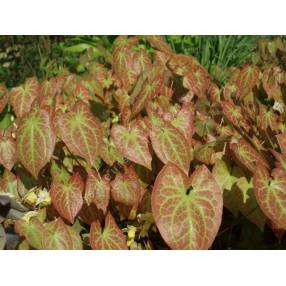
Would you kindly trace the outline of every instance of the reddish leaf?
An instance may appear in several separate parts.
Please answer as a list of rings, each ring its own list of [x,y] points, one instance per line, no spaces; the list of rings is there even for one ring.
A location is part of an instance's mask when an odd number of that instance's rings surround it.
[[[193,134],[194,132],[194,112],[193,108],[191,104],[186,103],[185,105],[184,103],[181,109],[177,114],[175,118],[171,121],[171,124],[178,129],[183,133],[187,141],[187,142],[191,143]]]
[[[123,204],[127,206],[131,206],[135,208],[137,208],[137,207],[139,203],[141,191],[140,184],[137,176],[136,175],[135,171],[130,168],[130,169],[125,171],[124,174],[120,173],[117,173],[115,178],[111,183],[111,194],[112,198],[115,202]]]
[[[262,130],[266,131],[268,127],[273,131],[277,130],[278,128],[278,122],[276,114],[270,108],[268,111],[265,105],[261,104],[259,106],[259,123],[261,127]]]
[[[204,97],[209,87],[209,82],[210,82],[208,73],[207,72],[202,66],[198,65],[194,66],[192,69],[187,72],[184,77],[183,82],[184,87],[190,90],[191,92],[199,97]]]
[[[153,148],[156,154],[162,162],[166,164],[166,163],[171,162],[177,165],[187,174],[189,170],[190,160],[191,162],[191,157],[190,146],[182,133],[178,129],[174,127],[170,124],[166,122],[159,124],[153,124],[150,136]]]
[[[105,219],[105,225],[103,229],[102,228],[99,221],[98,220],[92,223],[90,230],[90,242],[92,249],[97,250],[127,250],[127,244],[126,239],[121,230],[117,225],[114,219],[110,213],[108,213]]]
[[[150,81],[145,82],[141,91],[135,99],[131,110],[133,116],[134,116],[141,112],[142,110],[145,106],[148,100],[155,97],[159,92],[162,86],[163,82],[163,77],[160,73],[156,73],[154,70],[154,74],[150,80]]]
[[[247,65],[241,69],[241,70],[236,81],[238,89],[238,96],[244,96],[250,92],[252,91],[252,90],[255,86],[259,77],[259,69],[257,66]]]
[[[16,150],[16,145],[15,141],[11,138],[4,136],[0,135],[0,164],[2,164],[6,169],[11,170],[16,162],[17,161]]]
[[[105,213],[106,213],[108,204],[109,204],[110,194],[110,182],[99,177],[97,173],[95,171],[91,170],[88,174],[85,190],[85,201],[86,201],[88,205],[92,203],[96,205],[98,209],[100,209]]]
[[[243,113],[240,107],[235,105],[230,101],[224,101],[220,104],[222,105],[223,112],[226,117],[235,127],[240,126],[244,128],[245,130],[249,131],[250,127],[249,124],[245,118],[246,118],[245,113]]]
[[[103,160],[104,162],[110,166],[111,166],[117,161],[122,164],[124,160],[122,155],[119,152],[112,141],[107,139],[108,138],[104,138],[103,141],[102,145],[100,147],[100,156]]]
[[[271,176],[266,168],[260,164],[258,164],[254,176],[254,189],[257,200],[262,210],[266,216],[277,224],[281,226],[281,228],[286,229],[286,211],[285,213],[286,205],[286,188],[285,190],[286,182],[286,173],[280,169],[276,169],[272,170]]]
[[[242,138],[237,142],[239,143],[232,143],[230,144],[230,148],[234,153],[238,160],[247,168],[252,172],[255,173],[257,168],[257,164],[267,167],[265,168],[269,168],[268,164],[261,156],[247,141]]]
[[[172,249],[208,249],[214,240],[220,226],[222,215],[223,202],[221,190],[214,178],[207,168],[203,165],[197,168],[193,173],[190,180],[183,171],[172,163],[168,163],[161,171],[156,179],[152,195],[152,210],[156,224],[163,238]]]
[[[28,113],[30,110],[33,102],[40,93],[40,87],[38,82],[36,78],[28,78],[23,85],[16,87],[11,89],[9,96],[9,100],[17,116],[17,117],[21,117]]]
[[[80,235],[72,228],[64,223],[61,218],[59,218],[45,225],[45,231],[43,237],[43,248],[49,250],[82,250],[82,241]]]
[[[112,128],[111,133],[113,141],[117,149],[121,152],[123,156],[136,163],[146,167],[151,170],[151,162],[152,158],[149,150],[148,143],[148,136],[135,120],[127,127],[120,125],[114,125]]]
[[[65,114],[59,114],[56,121],[57,129],[59,137],[62,139],[69,149],[74,155],[80,156],[88,161],[91,165],[95,164],[96,157],[98,156],[99,152],[100,145],[102,144],[102,137],[103,137],[101,125],[92,114],[89,108],[85,103],[79,102],[74,107],[71,111]]]
[[[66,219],[71,223],[73,223],[76,217],[83,205],[83,200],[82,196],[84,189],[84,184],[79,174],[75,173],[70,179],[68,183],[65,183],[57,181],[55,183],[53,180],[50,192],[53,205],[60,215]]]
[[[151,35],[153,36],[145,36],[144,38],[155,48],[163,52],[168,53],[172,53],[172,49],[171,48],[167,43],[163,37],[164,36]]]
[[[50,117],[47,111],[35,108],[28,114],[20,120],[18,129],[17,130],[17,140],[16,138],[17,155],[20,161],[27,170],[36,178],[39,172],[50,160],[54,150],[55,144],[55,135],[52,129]]]

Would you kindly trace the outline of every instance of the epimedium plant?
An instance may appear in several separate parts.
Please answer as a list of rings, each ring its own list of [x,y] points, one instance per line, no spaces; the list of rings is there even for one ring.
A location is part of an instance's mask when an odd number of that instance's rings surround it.
[[[275,40],[256,57],[256,62],[227,70],[228,82],[221,87],[194,57],[175,53],[161,36],[120,36],[115,39],[111,52],[105,52],[105,62],[99,62],[87,56],[84,63],[86,72],[78,75],[65,71],[57,76],[39,82],[36,78],[29,78],[21,85],[8,90],[3,83],[0,87],[0,112],[9,104],[14,113],[10,124],[0,131],[0,162],[5,168],[0,184],[1,195],[10,198],[11,204],[17,211],[1,214],[0,218],[5,230],[12,226],[21,239],[16,249],[97,249],[101,250],[118,249],[210,249],[220,229],[224,207],[236,216],[240,213],[262,230],[267,223],[278,236],[286,227],[286,145],[284,89],[286,79],[281,57],[285,51],[284,43]],[[146,41],[153,49],[146,48]]]

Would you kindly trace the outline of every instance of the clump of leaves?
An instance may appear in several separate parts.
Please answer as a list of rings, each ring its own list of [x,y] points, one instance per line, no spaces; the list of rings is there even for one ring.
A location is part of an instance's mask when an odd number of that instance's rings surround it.
[[[6,168],[0,182],[1,195],[7,195],[13,204],[10,211],[2,216],[1,221],[6,230],[12,225],[21,239],[17,245],[18,249],[210,249],[221,226],[224,206],[236,217],[239,213],[262,230],[267,223],[276,234],[286,228],[286,158],[285,104],[284,99],[285,73],[280,60],[269,63],[263,61],[234,68],[229,71],[228,83],[220,87],[194,57],[174,53],[168,44],[160,36],[120,36],[115,39],[111,52],[105,53],[105,61],[87,58],[84,63],[86,72],[78,75],[66,72],[40,82],[35,78],[29,78],[23,85],[8,90],[1,84],[0,101],[4,108],[7,103],[12,107],[16,118],[0,133],[0,162]],[[15,205],[21,211],[11,213]],[[152,49],[145,49],[147,43]]]

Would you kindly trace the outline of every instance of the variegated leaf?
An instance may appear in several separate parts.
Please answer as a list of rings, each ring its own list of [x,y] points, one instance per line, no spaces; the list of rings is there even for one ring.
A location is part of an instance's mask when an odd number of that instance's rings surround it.
[[[25,168],[36,178],[37,178],[39,172],[50,160],[54,150],[56,137],[54,133],[52,128],[50,116],[47,111],[35,108],[28,114],[21,119],[17,131],[17,136],[16,142],[17,154],[18,158]]]
[[[117,225],[114,219],[110,213],[108,213],[105,219],[105,223],[104,228],[102,228],[100,223],[98,220],[92,223],[90,230],[90,244],[93,250],[127,250],[127,244],[126,239],[120,228]]]
[[[151,170],[151,163],[152,157],[149,150],[148,143],[148,136],[135,120],[127,127],[120,125],[114,125],[112,128],[111,133],[113,141],[116,147],[122,154],[126,158]]]
[[[91,170],[88,174],[85,190],[85,201],[86,201],[88,205],[92,203],[94,203],[98,209],[103,211],[103,213],[106,213],[108,204],[109,204],[110,194],[110,185],[109,181],[105,180],[104,179],[99,177],[97,173],[95,171]]]
[[[270,175],[268,170],[262,165],[258,163],[254,177],[254,189],[257,201],[262,210],[266,216],[277,224],[281,226],[281,228],[286,229],[286,172],[280,169],[273,169]]]
[[[20,86],[11,89],[9,95],[9,100],[17,116],[17,117],[21,117],[28,113],[30,110],[33,102],[40,94],[40,86],[36,78],[30,78],[25,81],[25,83]]]
[[[49,250],[82,250],[82,241],[80,235],[71,227],[67,225],[63,222],[61,218],[59,218],[45,225],[45,230],[43,234],[44,238],[43,239],[43,248]]]
[[[260,154],[244,139],[242,138],[236,143],[232,143],[230,144],[230,148],[234,153],[237,159],[248,169],[252,172],[255,173],[257,168],[257,164],[259,164],[267,168],[269,168],[268,164]]]
[[[57,181],[53,181],[50,191],[52,202],[53,205],[60,215],[71,223],[73,223],[75,219],[83,205],[83,199],[84,183],[80,177],[79,173],[75,173],[70,179],[68,183],[65,183]]]
[[[115,202],[136,208],[137,208],[138,205],[140,200],[140,196],[141,192],[140,183],[137,176],[136,175],[134,170],[130,168],[130,169],[125,171],[123,175],[123,173],[117,173],[115,178],[111,183],[111,194],[112,198]]]
[[[156,224],[163,238],[172,249],[208,249],[212,245],[221,223],[223,203],[222,192],[214,178],[208,169],[203,165],[199,167],[195,170],[190,179],[179,167],[169,162],[160,172],[156,179],[152,194],[152,210]]]
[[[245,113],[243,113],[240,107],[235,105],[230,101],[222,101],[221,104],[223,111],[224,114],[229,121],[236,127],[240,126],[244,128],[245,130],[249,131],[250,127],[249,124],[245,118],[246,118]]]
[[[4,136],[3,137],[0,133],[0,164],[2,164],[6,169],[11,170],[16,162],[17,161],[16,148],[16,144],[15,140],[10,137]]]
[[[175,164],[181,168],[186,174],[188,173],[191,159],[190,145],[189,144],[182,133],[176,128],[169,123],[165,122],[161,122],[158,124],[153,124],[150,134],[151,142],[152,142],[152,146],[156,154],[162,162],[166,164],[166,163],[171,162]]]
[[[93,116],[88,106],[82,102],[78,102],[72,110],[65,114],[59,114],[56,120],[57,132],[59,136],[73,154],[81,157],[87,160],[88,163],[94,166],[96,159],[99,154],[100,145],[102,144],[102,139],[103,135],[102,128],[100,124],[97,119]]]
[[[252,90],[255,86],[258,80],[259,76],[259,69],[257,66],[251,65],[246,65],[241,69],[237,79],[236,82],[238,89],[237,88],[238,96],[241,97],[242,97],[246,95],[250,92],[252,91]]]

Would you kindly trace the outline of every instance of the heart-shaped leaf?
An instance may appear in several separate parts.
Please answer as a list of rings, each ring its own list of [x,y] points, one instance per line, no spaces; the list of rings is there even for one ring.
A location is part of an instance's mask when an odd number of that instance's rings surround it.
[[[191,162],[191,157],[190,146],[183,134],[176,128],[167,122],[161,122],[161,124],[153,124],[152,129],[150,133],[151,143],[152,141],[152,146],[156,154],[162,162],[166,164],[166,163],[171,162],[177,165],[187,174],[189,170],[190,160]]]
[[[33,102],[40,94],[40,86],[36,78],[28,78],[23,85],[16,87],[11,89],[9,96],[9,100],[17,116],[17,117],[21,117],[28,113],[30,110]]]
[[[56,220],[49,223],[45,225],[45,229],[43,241],[43,248],[49,250],[82,250],[82,241],[80,235],[71,227],[67,225],[63,222],[61,218],[56,219]]]
[[[16,144],[14,140],[12,138],[0,135],[0,164],[2,164],[6,169],[11,170],[16,162],[17,161],[16,148]]]
[[[156,179],[153,190],[152,197],[152,210],[156,224],[163,238],[172,249],[207,249],[212,245],[221,223],[223,203],[222,192],[216,181],[208,169],[203,165],[197,168],[193,173],[190,179],[181,169],[172,163],[168,163],[160,172]]]
[[[110,194],[110,183],[107,181],[99,177],[97,173],[95,171],[91,170],[88,174],[85,190],[85,201],[86,201],[88,205],[92,203],[94,203],[98,209],[100,209],[105,213],[106,213],[108,204],[109,204]]]
[[[111,183],[111,194],[112,198],[115,202],[123,204],[127,206],[132,206],[136,208],[138,206],[140,198],[141,190],[139,181],[133,169],[130,168],[124,172],[124,174],[121,173],[117,173],[115,178]]]
[[[82,195],[84,190],[84,183],[80,177],[79,173],[75,173],[70,179],[68,183],[64,183],[59,181],[53,181],[50,192],[53,205],[60,215],[66,219],[71,223],[73,223],[75,218],[79,212],[83,205],[83,199]]]
[[[281,228],[286,229],[286,187],[286,172],[281,169],[275,169],[271,171],[271,177],[268,170],[263,166],[259,164],[256,168],[254,175],[254,189],[257,201],[262,210],[266,216],[277,224],[281,226]]]
[[[149,150],[148,143],[148,134],[136,123],[131,124],[127,127],[120,125],[114,125],[112,128],[111,133],[113,141],[118,150],[122,153],[122,155],[130,160],[147,168],[151,171],[151,162],[152,158]]]
[[[57,131],[59,136],[67,146],[71,152],[75,155],[80,156],[88,161],[91,165],[95,165],[95,160],[99,153],[99,148],[102,143],[102,139],[103,135],[101,125],[92,114],[89,108],[85,103],[79,102],[74,107],[71,111],[65,114],[59,114],[56,120]]]
[[[93,250],[127,250],[127,244],[126,239],[120,228],[117,225],[114,219],[110,213],[108,213],[105,219],[105,224],[103,230],[100,223],[98,220],[92,223],[90,230],[90,244]]]
[[[51,125],[50,115],[47,111],[35,108],[28,114],[21,119],[17,131],[16,145],[17,149],[17,155],[20,161],[27,170],[36,178],[37,178],[39,172],[50,160],[54,150],[56,138]]]

